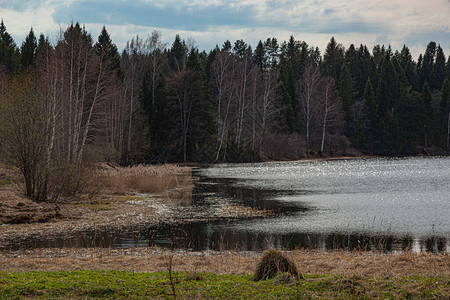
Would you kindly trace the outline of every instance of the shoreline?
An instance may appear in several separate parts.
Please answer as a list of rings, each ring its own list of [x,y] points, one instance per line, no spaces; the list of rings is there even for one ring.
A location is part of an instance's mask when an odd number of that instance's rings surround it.
[[[120,194],[106,192],[93,199],[87,199],[79,198],[74,201],[58,203],[59,216],[45,222],[37,222],[17,224],[0,224],[0,251],[20,248],[19,244],[32,240],[47,239],[56,239],[87,232],[125,231],[136,228],[144,228],[161,225],[180,225],[195,222],[223,219],[244,219],[265,217],[272,214],[272,211],[254,209],[236,204],[231,199],[221,200],[211,198],[207,208],[192,205],[192,192],[193,180],[191,167],[176,167],[172,166],[169,174],[158,175],[149,179],[155,182],[161,181],[162,187],[151,187],[156,191],[150,194],[128,189]],[[18,207],[26,213],[32,205],[37,205],[45,210],[45,203],[35,203],[24,198],[14,201],[11,207]],[[159,167],[145,167],[145,170],[151,170]],[[8,200],[4,200],[4,204],[8,205]],[[143,177],[148,176],[145,172]],[[119,186],[119,190],[124,188]]]

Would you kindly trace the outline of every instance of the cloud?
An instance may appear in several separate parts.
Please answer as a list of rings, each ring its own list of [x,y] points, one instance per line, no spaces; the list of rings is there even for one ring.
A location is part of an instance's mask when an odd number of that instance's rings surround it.
[[[424,50],[431,37],[448,49],[450,3],[446,0],[425,1],[421,0],[376,0],[372,1],[360,0],[227,0],[144,0],[129,1],[121,0],[110,1],[102,0],[40,0],[6,1],[0,0],[0,10],[8,30],[20,44],[32,25],[36,33],[56,34],[60,24],[64,26],[74,21],[85,24],[95,38],[102,26],[106,25],[114,41],[121,47],[136,34],[145,35],[158,28],[168,39],[172,39],[176,33],[196,39],[200,48],[208,50],[226,40],[242,39],[254,46],[260,38],[277,37],[279,41],[286,39],[292,34],[311,45],[319,46],[323,51],[326,44],[332,36],[345,45],[363,43],[370,47],[377,43],[390,44],[396,49],[404,44],[413,45],[417,55]]]
[[[139,2],[135,3],[131,2],[119,1],[112,2],[107,4],[102,1],[97,1],[93,2],[74,2],[69,6],[61,7],[54,11],[54,15],[65,20],[75,19],[82,23],[101,23],[113,25],[118,25],[131,22],[137,26],[160,27],[171,29],[178,29],[196,31],[202,31],[211,26],[222,26],[230,24],[236,24],[234,26],[251,25],[248,16],[252,14],[249,7],[243,7],[238,9],[217,3],[218,6],[201,6],[185,5],[178,3],[161,5],[157,3],[149,2],[145,3]]]

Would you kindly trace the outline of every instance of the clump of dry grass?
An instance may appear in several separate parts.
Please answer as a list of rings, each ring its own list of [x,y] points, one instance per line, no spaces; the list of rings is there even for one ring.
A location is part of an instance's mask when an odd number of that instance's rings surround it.
[[[187,187],[191,187],[192,183],[187,180],[183,180],[191,169],[189,168],[176,166],[174,165],[150,166],[139,165],[130,167],[117,167],[109,165],[102,165],[99,169],[99,173],[101,180],[104,189],[116,194],[123,194],[131,192],[150,193],[160,194],[174,188]]]
[[[288,273],[298,279],[304,277],[298,271],[294,262],[294,261],[281,252],[275,249],[271,249],[264,252],[262,257],[258,264],[253,277],[253,278],[256,281],[274,278],[278,273]]]

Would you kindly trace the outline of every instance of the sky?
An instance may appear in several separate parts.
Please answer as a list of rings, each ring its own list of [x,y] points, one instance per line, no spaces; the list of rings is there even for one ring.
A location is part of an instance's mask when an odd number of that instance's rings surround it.
[[[82,23],[95,39],[104,25],[119,49],[123,49],[127,41],[138,35],[144,38],[154,30],[160,30],[164,42],[171,45],[177,33],[184,39],[194,41],[199,50],[209,50],[229,39],[233,44],[236,39],[242,39],[254,48],[259,40],[275,37],[280,42],[287,40],[291,35],[311,46],[318,46],[322,53],[332,36],[346,48],[352,43],[358,46],[362,43],[370,48],[377,44],[391,45],[394,50],[400,50],[405,43],[410,49],[415,59],[423,52],[430,41],[438,42],[444,50],[446,57],[450,54],[450,0],[347,0],[191,0],[50,0],[0,0],[0,16],[19,47],[32,26],[37,35],[42,33],[55,41],[60,28],[65,28],[72,22]]]

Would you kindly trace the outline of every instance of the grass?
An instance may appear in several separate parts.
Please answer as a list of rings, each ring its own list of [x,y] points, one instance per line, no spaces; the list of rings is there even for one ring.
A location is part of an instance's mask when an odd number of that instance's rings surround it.
[[[174,272],[172,274],[178,298],[184,299],[306,299],[319,297],[324,298],[358,299],[367,298],[413,299],[417,298],[444,299],[449,298],[449,279],[433,277],[355,277],[324,275],[305,275],[305,279],[293,281],[287,283],[276,279],[254,282],[251,275],[219,275],[211,273],[202,273]],[[0,272],[0,298],[12,299],[29,298],[143,298],[162,299],[172,298],[172,290],[168,272],[146,273],[140,273],[121,271],[71,271],[67,272]]]
[[[115,194],[124,194],[131,191],[142,193],[154,193],[159,194],[167,191],[171,189],[182,188],[192,188],[192,181],[190,176],[180,176],[189,174],[190,168],[185,168],[172,165],[154,166],[148,166],[138,165],[131,167],[124,167],[104,168],[98,172],[101,181],[104,189],[106,189]]]

